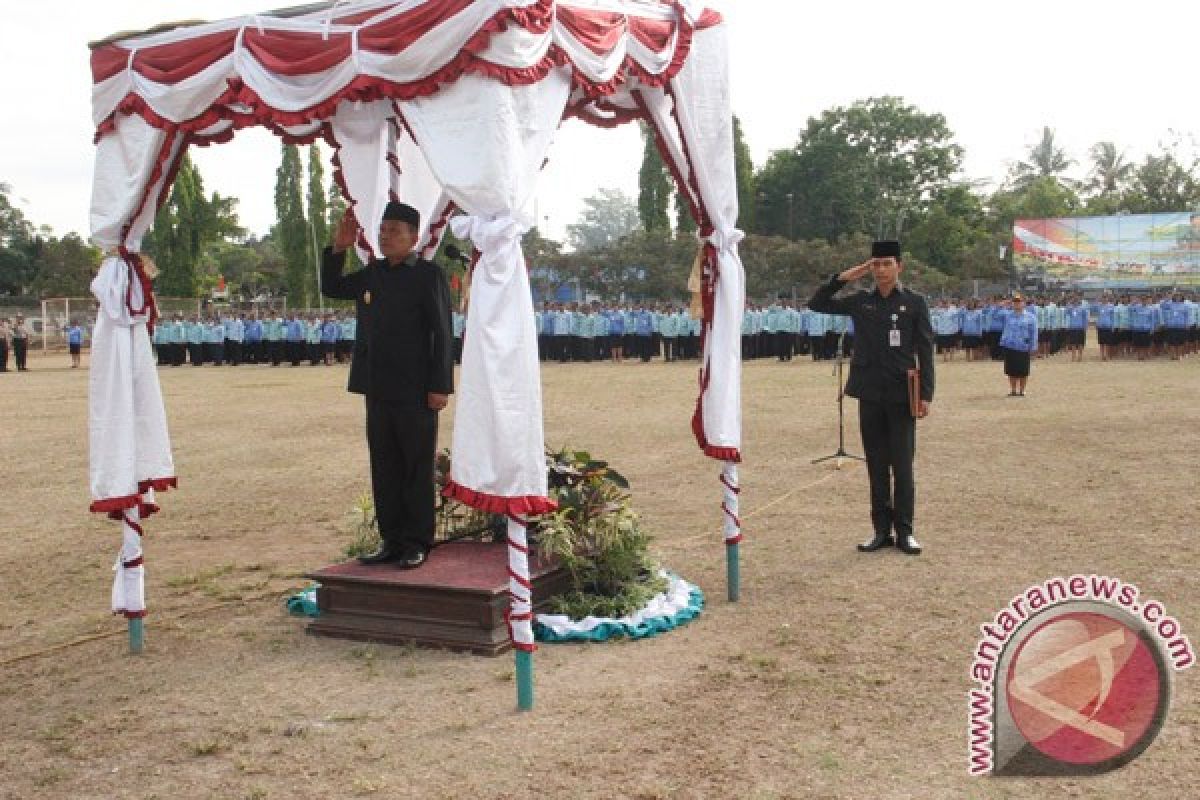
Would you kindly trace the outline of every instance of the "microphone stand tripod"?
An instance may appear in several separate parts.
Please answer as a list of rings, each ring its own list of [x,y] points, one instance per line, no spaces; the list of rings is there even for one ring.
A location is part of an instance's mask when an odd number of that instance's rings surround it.
[[[863,457],[848,453],[844,447],[844,407],[843,358],[845,331],[838,338],[836,357],[835,374],[837,378],[838,392],[837,396],[839,440],[837,452],[815,459],[810,463],[817,464],[836,458],[835,468],[840,469],[842,459],[845,458],[863,461]]]

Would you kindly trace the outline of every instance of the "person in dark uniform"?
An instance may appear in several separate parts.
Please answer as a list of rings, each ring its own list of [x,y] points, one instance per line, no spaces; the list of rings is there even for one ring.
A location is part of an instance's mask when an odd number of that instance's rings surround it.
[[[873,244],[871,260],[835,275],[813,295],[808,308],[821,313],[850,315],[857,335],[845,394],[859,400],[860,431],[868,467],[874,537],[858,545],[858,550],[869,553],[894,544],[905,554],[918,555],[922,549],[913,534],[915,422],[908,400],[908,370],[920,367],[920,396],[916,411],[918,418],[928,415],[935,387],[934,338],[925,297],[901,286],[898,280],[902,267],[898,241],[880,241]],[[840,298],[834,296],[845,285],[871,273],[877,286],[872,290],[862,290]]]
[[[423,565],[433,544],[435,528],[434,459],[437,434],[437,413],[445,408],[453,388],[453,349],[449,285],[439,266],[419,258],[414,251],[420,224],[419,212],[404,203],[389,202],[385,210],[379,232],[379,248],[384,257],[370,261],[364,269],[343,276],[345,251],[355,240],[359,229],[352,215],[344,214],[331,247],[324,249],[322,264],[322,292],[332,298],[356,300],[358,325],[347,390],[365,395],[367,436],[375,510],[382,541],[381,549],[359,559],[366,564],[392,562],[405,569]]]

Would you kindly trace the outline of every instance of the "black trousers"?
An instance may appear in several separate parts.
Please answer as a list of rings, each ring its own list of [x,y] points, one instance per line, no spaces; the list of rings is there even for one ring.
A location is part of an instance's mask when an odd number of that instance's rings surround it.
[[[0,338],[0,372],[6,372],[8,367],[9,350],[7,340],[3,338]]]
[[[17,370],[26,370],[26,362],[28,338],[18,338],[14,337],[12,340],[12,346],[14,360]]]
[[[393,547],[413,542],[428,547],[432,546],[435,530],[434,458],[437,434],[437,413],[427,408],[419,409],[396,406],[368,399],[366,403],[366,425],[376,517],[382,539]]]
[[[902,535],[912,533],[915,498],[913,462],[915,450],[915,420],[911,415],[907,402],[878,402],[859,400],[860,431],[868,469],[871,503],[871,516],[874,532],[888,536],[891,529]]]

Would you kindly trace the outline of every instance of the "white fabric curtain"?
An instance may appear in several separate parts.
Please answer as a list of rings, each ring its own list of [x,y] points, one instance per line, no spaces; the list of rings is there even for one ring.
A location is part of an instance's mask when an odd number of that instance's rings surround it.
[[[458,207],[470,215],[451,221],[457,236],[469,237],[480,254],[472,282],[453,437],[453,483],[496,501],[517,501],[504,507],[515,514],[534,509],[519,507],[523,498],[544,498],[547,492],[539,369],[531,292],[519,238],[533,223],[529,209],[537,177],[561,118],[570,89],[570,70],[559,68],[538,83],[515,88],[477,76],[466,76],[436,95],[399,104],[435,176]]]
[[[342,185],[349,196],[347,200],[361,228],[357,249],[360,260],[365,262],[378,257],[378,230],[384,207],[388,201],[391,184],[390,170],[387,166],[389,151],[389,133],[392,104],[387,99],[370,103],[342,102],[330,122],[331,133],[335,144],[334,162]]]
[[[690,57],[671,83],[679,131],[686,146],[704,207],[714,229],[707,239],[716,250],[718,270],[714,286],[713,316],[702,360],[707,385],[701,397],[701,413],[707,452],[715,457],[735,461],[740,459],[741,423],[741,373],[740,340],[745,301],[744,270],[737,247],[743,235],[736,227],[738,209],[729,82],[727,33],[724,25],[696,32]]]
[[[117,510],[121,507],[137,507],[147,487],[174,479],[175,473],[158,376],[144,314],[133,317],[126,301],[132,270],[121,257],[106,258],[91,288],[100,305],[90,358],[89,385],[90,487],[97,510]],[[133,306],[141,307],[141,294],[134,279]]]
[[[91,218],[92,242],[102,249],[114,249],[123,243],[121,237],[124,226],[137,211],[169,136],[166,132],[152,126],[136,115],[117,118],[115,131],[99,139],[95,156],[93,187],[90,214]],[[152,210],[155,206],[155,197],[145,202]],[[147,225],[138,236],[138,244],[149,226]]]

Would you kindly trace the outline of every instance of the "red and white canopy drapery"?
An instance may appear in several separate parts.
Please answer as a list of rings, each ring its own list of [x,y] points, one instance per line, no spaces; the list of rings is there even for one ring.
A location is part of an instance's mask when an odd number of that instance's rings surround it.
[[[93,105],[97,150],[92,212],[93,239],[99,246],[137,251],[187,145],[224,142],[243,126],[262,125],[295,142],[324,138],[334,148],[335,176],[363,230],[359,250],[373,252],[379,217],[388,197],[399,196],[423,211],[425,252],[433,250],[453,213],[456,233],[470,239],[478,252],[454,429],[454,471],[450,492],[466,503],[521,518],[547,510],[539,375],[529,285],[519,241],[529,227],[536,180],[561,119],[571,116],[605,127],[643,118],[654,128],[664,157],[699,222],[704,253],[704,351],[693,431],[706,454],[726,462],[740,461],[740,323],[744,299],[737,218],[725,31],[720,17],[693,0],[411,0],[349,3],[291,17],[251,16],[108,41],[93,49]]]

